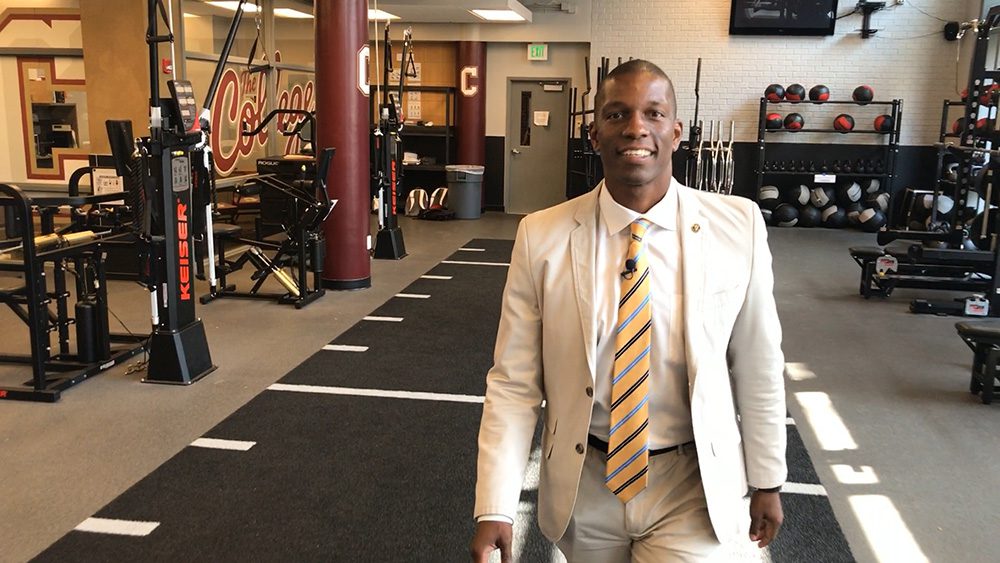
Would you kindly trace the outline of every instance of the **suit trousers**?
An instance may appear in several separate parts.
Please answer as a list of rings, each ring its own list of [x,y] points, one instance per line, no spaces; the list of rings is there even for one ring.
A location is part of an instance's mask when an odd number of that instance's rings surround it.
[[[721,550],[710,521],[703,489],[695,447],[691,446],[650,457],[647,487],[626,504],[621,502],[605,485],[606,454],[592,447],[588,448],[575,506],[566,533],[556,544],[569,563],[651,563],[709,561],[719,558]]]

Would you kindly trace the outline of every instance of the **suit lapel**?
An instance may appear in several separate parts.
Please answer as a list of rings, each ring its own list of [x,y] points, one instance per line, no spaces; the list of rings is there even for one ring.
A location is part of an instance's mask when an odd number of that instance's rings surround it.
[[[698,371],[698,360],[704,345],[703,313],[704,309],[704,290],[706,277],[704,252],[709,225],[703,214],[696,195],[688,188],[675,181],[671,189],[678,189],[678,227],[682,252],[683,306],[685,321],[685,336],[689,382],[693,385]]]
[[[585,351],[591,379],[595,379],[596,369],[596,337],[597,325],[594,301],[595,289],[594,271],[595,267],[595,248],[597,205],[599,190],[603,188],[603,183],[580,198],[585,198],[577,208],[576,218],[578,225],[570,234],[570,243],[574,286],[584,339]]]

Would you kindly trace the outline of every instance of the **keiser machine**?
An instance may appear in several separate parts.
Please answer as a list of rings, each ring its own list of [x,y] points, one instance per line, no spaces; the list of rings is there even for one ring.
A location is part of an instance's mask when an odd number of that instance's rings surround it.
[[[379,121],[373,135],[372,154],[373,171],[372,180],[372,192],[378,203],[379,228],[374,249],[374,257],[380,259],[400,259],[406,256],[402,232],[398,225],[397,210],[397,189],[402,173],[402,147],[399,131],[403,125],[399,113],[398,103],[401,103],[407,77],[416,77],[412,48],[412,29],[406,28],[404,35],[399,83],[396,97],[391,93],[389,87],[389,77],[393,69],[391,43],[389,35],[389,24],[385,25],[384,40],[385,46],[382,100],[379,107]]]
[[[193,184],[204,182],[205,167],[195,160],[205,157],[199,150],[204,144],[195,97],[190,82],[178,80],[168,82],[171,98],[160,100],[157,45],[174,40],[172,34],[158,35],[157,10],[169,28],[169,20],[161,0],[149,0],[147,40],[150,66],[150,136],[139,139],[138,147],[148,219],[140,236],[141,280],[151,291],[153,330],[150,339],[150,356],[145,383],[191,384],[214,370],[203,322],[195,316],[194,274],[194,254],[196,231],[203,236],[207,227],[204,212],[193,198]]]

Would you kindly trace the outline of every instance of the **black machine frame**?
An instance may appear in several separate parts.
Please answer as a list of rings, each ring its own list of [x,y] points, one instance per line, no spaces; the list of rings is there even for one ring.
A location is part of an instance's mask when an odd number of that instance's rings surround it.
[[[144,351],[147,335],[119,335],[110,333],[107,303],[107,281],[104,263],[105,251],[102,239],[93,231],[75,231],[78,226],[75,221],[64,229],[55,230],[53,215],[62,204],[76,208],[122,198],[119,194],[93,195],[30,195],[16,186],[0,183],[0,205],[11,210],[7,215],[7,230],[19,228],[21,260],[0,264],[0,271],[20,273],[24,281],[23,286],[0,289],[0,302],[8,306],[28,326],[30,355],[0,354],[0,363],[27,364],[31,366],[32,379],[20,387],[0,387],[0,399],[54,402],[59,400],[61,392]],[[66,276],[70,271],[76,275],[76,317],[69,317],[69,291]],[[34,232],[32,210],[38,208],[41,218],[41,232],[38,237]],[[70,328],[76,324],[76,353],[71,353]],[[58,351],[53,355],[51,335],[57,333]],[[52,276],[46,275],[47,264],[51,264]],[[49,307],[55,301],[54,313]],[[49,291],[49,278],[53,287]]]

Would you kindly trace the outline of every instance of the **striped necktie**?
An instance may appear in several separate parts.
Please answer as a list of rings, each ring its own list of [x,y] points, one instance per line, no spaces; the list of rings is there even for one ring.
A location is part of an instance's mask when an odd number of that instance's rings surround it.
[[[616,331],[616,352],[613,372],[609,443],[607,457],[606,486],[623,502],[627,502],[646,487],[647,479],[648,455],[648,385],[651,339],[651,313],[649,267],[643,239],[650,224],[646,219],[637,219],[631,226],[631,235],[626,266],[627,273],[623,275]]]

